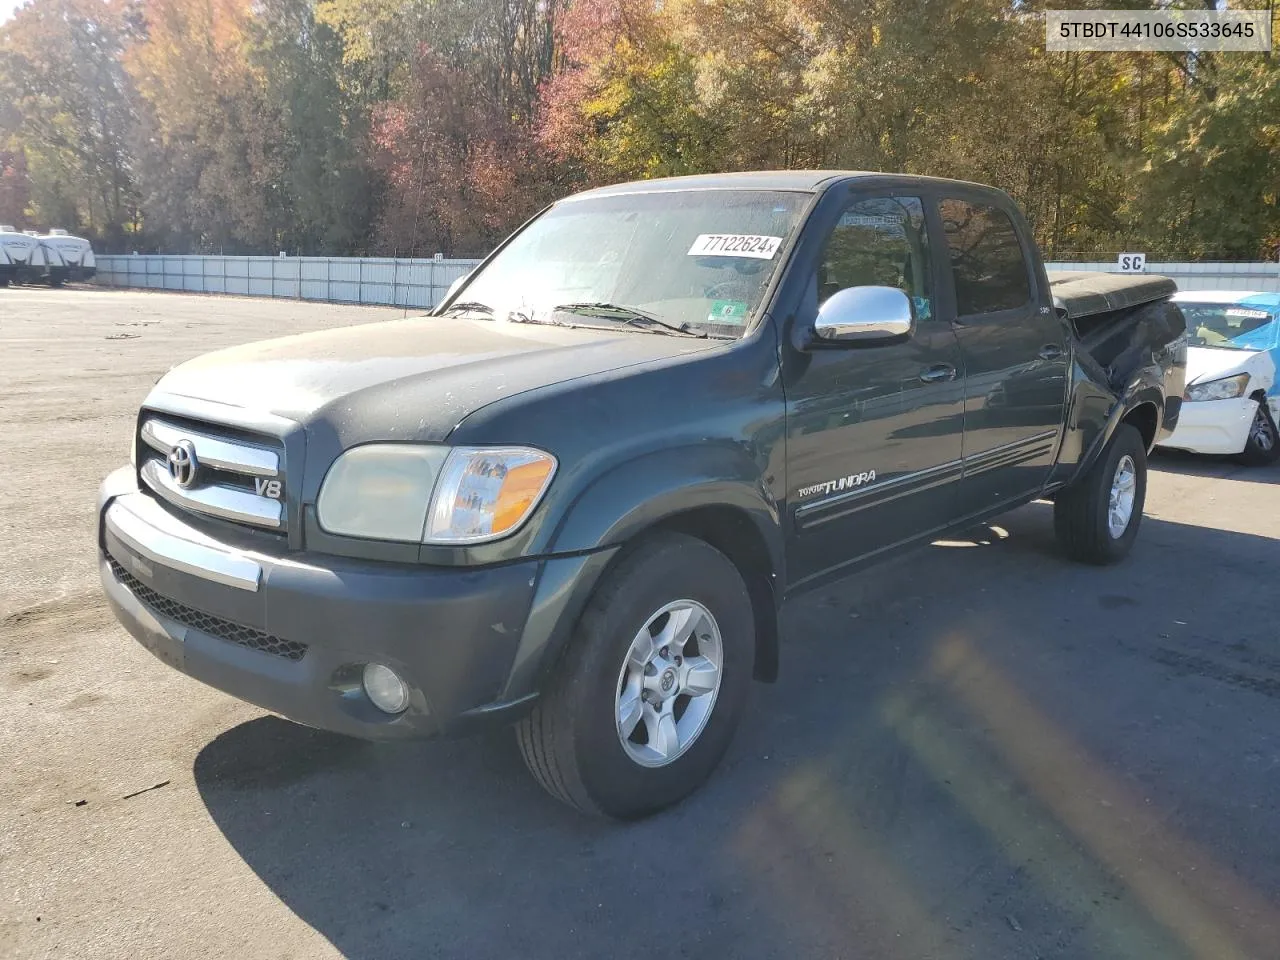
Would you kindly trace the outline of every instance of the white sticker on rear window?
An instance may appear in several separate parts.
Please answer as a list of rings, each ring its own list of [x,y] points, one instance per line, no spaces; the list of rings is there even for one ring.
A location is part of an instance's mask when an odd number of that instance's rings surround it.
[[[761,259],[772,259],[781,245],[782,238],[774,236],[726,234],[704,234],[697,237],[688,252],[688,256],[708,256],[747,257]]]

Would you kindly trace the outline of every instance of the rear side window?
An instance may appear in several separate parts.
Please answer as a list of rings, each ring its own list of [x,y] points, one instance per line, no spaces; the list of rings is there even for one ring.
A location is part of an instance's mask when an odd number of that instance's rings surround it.
[[[963,316],[995,312],[1020,307],[1030,302],[1030,292],[1026,263],[1012,222],[1006,213],[993,206],[949,198],[939,202],[957,298],[957,314]]]

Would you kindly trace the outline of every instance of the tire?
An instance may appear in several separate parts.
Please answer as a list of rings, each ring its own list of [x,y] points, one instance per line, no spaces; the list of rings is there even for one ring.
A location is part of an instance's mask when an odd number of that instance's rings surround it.
[[[1145,501],[1147,474],[1146,445],[1139,431],[1131,425],[1121,423],[1097,460],[1083,477],[1057,495],[1054,507],[1055,533],[1066,554],[1073,560],[1100,565],[1118,562],[1130,551],[1138,533]],[[1111,513],[1113,486],[1122,485],[1122,469],[1130,474],[1131,500],[1127,519],[1121,529],[1119,523],[1123,512]],[[1121,494],[1117,505],[1122,507],[1124,498]]]
[[[1273,463],[1280,455],[1280,432],[1270,412],[1267,402],[1263,400],[1259,404],[1244,450],[1237,457],[1239,462],[1248,466],[1263,466]]]
[[[664,533],[644,538],[609,571],[593,594],[534,709],[516,727],[517,740],[528,769],[549,793],[586,814],[626,820],[641,818],[676,803],[701,785],[721,761],[744,711],[749,692],[755,648],[753,608],[743,579],[731,561],[704,541],[678,534]],[[670,679],[671,727],[678,739],[692,734],[682,746],[671,740],[665,761],[647,740],[659,707],[631,698],[640,719],[624,745],[620,716],[625,697],[640,690],[632,682],[657,685],[643,694],[653,699]],[[687,612],[694,635],[684,644],[682,666],[674,667],[675,643],[669,645],[670,658],[652,660],[655,673],[639,672],[632,650],[649,645],[641,636],[670,625]],[[719,637],[719,688],[694,699],[679,671],[706,668],[696,657],[713,660],[715,632]]]

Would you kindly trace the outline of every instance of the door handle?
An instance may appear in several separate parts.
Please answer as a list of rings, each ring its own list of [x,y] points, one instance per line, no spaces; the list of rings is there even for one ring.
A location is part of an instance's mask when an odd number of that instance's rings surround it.
[[[1066,353],[1061,346],[1054,344],[1046,344],[1039,350],[1039,355],[1042,359],[1049,360],[1054,360],[1062,358]]]
[[[922,369],[918,378],[925,383],[939,383],[954,380],[958,373],[953,366],[946,364],[936,364]]]

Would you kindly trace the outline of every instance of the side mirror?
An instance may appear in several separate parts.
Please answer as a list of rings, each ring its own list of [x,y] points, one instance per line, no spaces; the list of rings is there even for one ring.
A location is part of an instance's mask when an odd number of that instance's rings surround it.
[[[839,290],[821,304],[814,327],[815,336],[820,343],[871,344],[889,342],[910,335],[914,325],[914,311],[911,299],[901,289],[884,286],[859,286]]]

